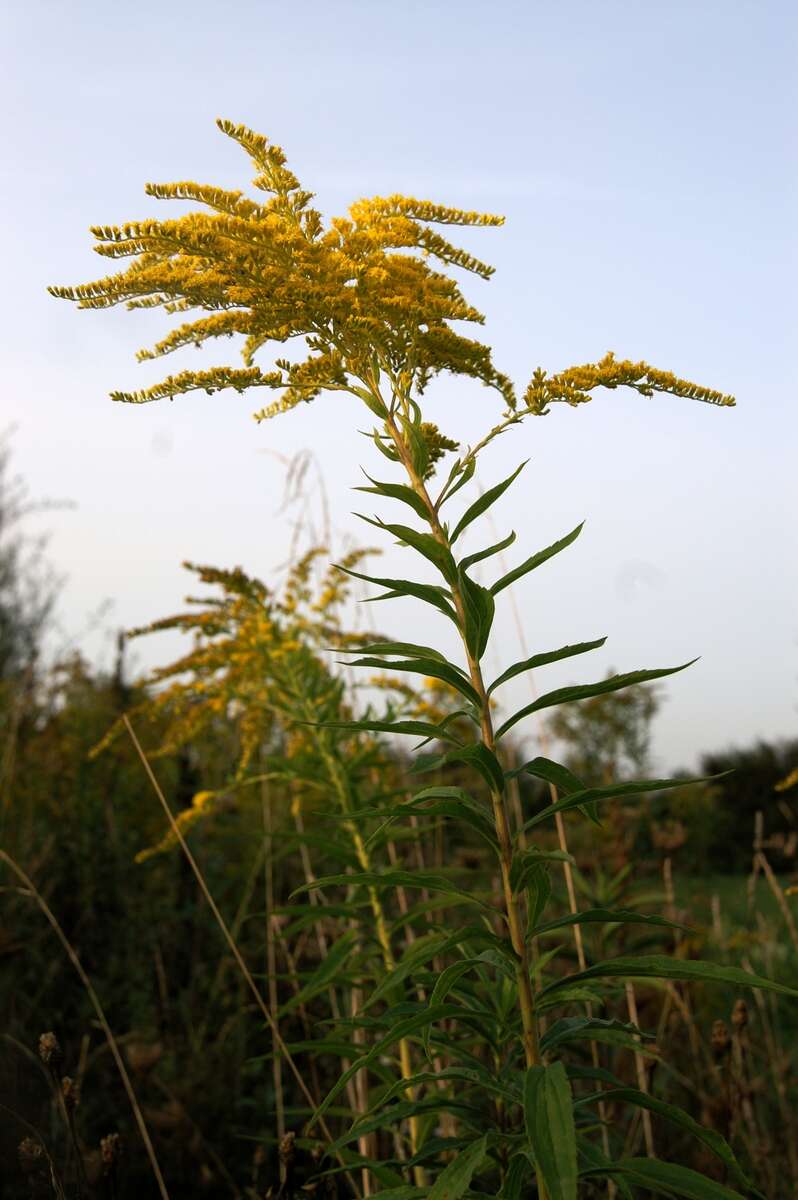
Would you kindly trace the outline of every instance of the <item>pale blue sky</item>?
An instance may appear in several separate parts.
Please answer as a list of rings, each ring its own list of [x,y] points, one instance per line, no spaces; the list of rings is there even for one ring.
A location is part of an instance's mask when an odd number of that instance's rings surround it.
[[[518,600],[529,646],[537,650],[608,633],[608,649],[537,680],[538,688],[598,677],[609,664],[624,670],[703,658],[671,684],[655,742],[660,766],[690,763],[702,749],[798,733],[798,424],[795,393],[796,11],[790,2],[442,3],[325,2],[74,4],[12,1],[5,11],[1,95],[6,118],[1,199],[7,272],[1,299],[5,421],[17,421],[16,462],[36,494],[72,498],[77,510],[47,516],[52,559],[69,577],[59,606],[64,627],[75,634],[104,597],[115,602],[106,628],[140,624],[177,609],[187,588],[181,559],[242,566],[269,579],[289,549],[286,520],[278,515],[284,457],[310,446],[321,460],[337,527],[353,532],[351,486],[369,449],[355,431],[365,421],[352,402],[327,397],[274,423],[254,426],[251,398],[215,394],[137,408],[111,404],[106,393],[156,380],[161,368],[135,365],[134,350],[163,332],[163,314],[83,313],[46,295],[46,283],[78,283],[104,273],[86,228],[168,210],[143,195],[143,182],[185,178],[246,188],[249,162],[213,125],[218,115],[249,124],[284,146],[293,167],[329,213],[362,195],[400,191],[507,214],[504,229],[471,233],[467,244],[498,267],[490,284],[468,281],[469,294],[486,312],[498,362],[523,384],[537,364],[554,370],[616,350],[739,396],[731,412],[676,399],[605,394],[580,411],[565,409],[502,440],[485,460],[485,481],[502,476],[523,456],[533,459],[498,516],[518,529],[520,552],[543,546],[587,516],[581,542],[522,586]],[[430,395],[431,415],[469,438],[499,411],[487,391],[445,383]],[[510,609],[499,616],[501,664],[517,657]],[[384,628],[409,615],[418,634],[425,618],[383,605],[375,613]],[[140,663],[161,661],[176,645],[155,641],[138,649]],[[108,632],[84,639],[87,652],[109,659]],[[393,550],[382,565],[400,571],[407,559]]]

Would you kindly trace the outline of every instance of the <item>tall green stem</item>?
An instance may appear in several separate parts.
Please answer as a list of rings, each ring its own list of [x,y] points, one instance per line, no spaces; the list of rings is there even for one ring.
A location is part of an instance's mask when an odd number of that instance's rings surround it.
[[[527,941],[525,936],[523,908],[513,891],[510,877],[513,857],[511,828],[504,795],[496,789],[490,789],[497,838],[505,908],[511,943],[517,959],[517,977],[522,1026],[522,1038],[527,1066],[536,1066],[541,1061]],[[451,585],[451,592],[458,619],[458,625],[465,651],[471,681],[480,698],[480,720],[482,741],[491,752],[495,752],[495,740],[489,704],[480,664],[468,647],[465,636],[466,621],[464,599],[457,583]],[[451,545],[423,480],[416,470],[404,439],[393,417],[389,414],[386,423],[398,455],[407,473],[414,491],[422,501],[426,510],[428,523],[437,541],[449,551]]]
[[[355,810],[349,784],[340,764],[330,749],[323,732],[319,732],[316,737],[317,744],[343,813],[349,815]],[[379,893],[375,887],[369,886],[367,890],[374,920],[377,938],[386,972],[392,973],[396,966],[389,930]],[[354,821],[345,821],[345,828],[351,838],[360,869],[366,873],[372,873],[372,865],[368,849]],[[402,1078],[408,1080],[414,1074],[409,1040],[404,1038],[399,1041],[399,1058]],[[420,1148],[420,1123],[417,1115],[409,1118],[411,1150],[414,1156]],[[414,1177],[417,1186],[425,1186],[427,1181],[423,1167],[415,1166]],[[414,1088],[408,1088],[406,1096],[411,1102],[415,1097]]]

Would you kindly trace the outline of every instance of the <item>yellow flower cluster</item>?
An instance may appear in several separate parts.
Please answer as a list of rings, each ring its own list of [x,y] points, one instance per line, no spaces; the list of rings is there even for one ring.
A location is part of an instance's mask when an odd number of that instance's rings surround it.
[[[235,774],[225,792],[229,794],[243,783],[261,748],[278,740],[285,759],[315,753],[307,726],[297,722],[301,705],[320,708],[334,701],[341,719],[348,719],[338,677],[333,673],[328,647],[361,644],[366,637],[343,630],[340,611],[347,600],[352,579],[343,571],[328,566],[316,580],[314,569],[327,550],[317,546],[302,556],[290,570],[280,593],[271,593],[264,583],[239,569],[228,570],[185,563],[203,585],[221,588],[220,597],[187,597],[191,609],[129,632],[131,637],[169,629],[194,635],[194,647],[175,661],[150,673],[154,693],[129,714],[164,732],[154,756],[171,754],[200,739],[210,726],[227,725],[237,741]],[[223,794],[203,791],[194,797],[193,805],[177,816],[178,827],[184,833],[216,811]],[[140,853],[140,862],[177,844],[172,830],[158,844]],[[355,569],[369,551],[358,549],[342,557],[341,567]],[[92,753],[97,754],[125,730],[120,720]]]
[[[255,186],[271,195],[266,204],[257,204],[235,192],[189,182],[146,187],[156,198],[198,201],[211,211],[196,211],[172,220],[149,220],[92,228],[102,257],[134,259],[125,271],[78,287],[52,287],[50,292],[87,308],[104,308],[124,302],[131,308],[163,306],[169,314],[200,310],[210,314],[182,325],[139,358],[151,358],[222,336],[243,335],[245,370],[217,367],[200,371],[183,371],[144,391],[112,393],[115,400],[139,403],[196,390],[275,388],[282,396],[256,415],[262,420],[330,389],[372,394],[380,372],[390,375],[393,385],[421,390],[432,375],[445,370],[470,376],[500,391],[512,403],[511,383],[493,367],[489,348],[454,331],[451,321],[483,322],[482,315],[465,300],[455,281],[431,262],[489,277],[492,269],[436,232],[433,225],[481,226],[502,224],[503,218],[456,209],[397,195],[358,201],[325,228],[311,198],[286,166],[284,152],[247,128],[219,120],[220,129],[245,149],[256,168]],[[267,342],[284,342],[302,337],[310,354],[299,362],[278,360],[275,370],[263,373],[253,365],[254,356]]]
[[[549,376],[542,370],[536,370],[523,398],[526,409],[537,415],[544,415],[551,403],[561,401],[574,405],[590,401],[591,392],[600,387],[612,389],[622,386],[629,387],[646,396],[652,396],[656,390],[721,406],[734,406],[734,397],[681,379],[669,372],[662,371],[643,362],[620,361],[610,352],[597,363],[571,367],[557,374]]]

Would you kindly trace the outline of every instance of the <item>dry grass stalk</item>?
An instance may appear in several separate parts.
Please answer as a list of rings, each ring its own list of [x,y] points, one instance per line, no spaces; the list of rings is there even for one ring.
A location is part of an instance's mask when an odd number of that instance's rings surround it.
[[[275,1015],[279,1009],[277,990],[277,969],[275,943],[274,913],[275,907],[273,858],[272,854],[273,838],[273,814],[268,792],[268,781],[263,776],[261,783],[262,816],[265,836],[264,853],[264,897],[266,916],[265,926],[266,948],[266,963],[270,1005]],[[286,1132],[282,1077],[282,1060],[279,1046],[274,1040],[272,1063],[273,1080],[275,1096],[275,1112],[278,1140],[282,1143]],[[280,1160],[281,1185],[285,1185],[286,1179],[285,1164]]]
[[[241,972],[287,1064],[291,1070],[304,1097],[314,1112],[317,1106],[295,1062],[283,1040],[276,1022],[269,1010],[220,912],[186,840],[173,815],[155,775],[128,718],[125,713],[123,721],[147,775],[166,815],[173,833],[179,842],[210,908]],[[332,1144],[333,1138],[324,1118],[320,1117],[317,1122],[325,1138]],[[352,1174],[347,1171],[346,1176],[359,1200],[360,1193]],[[342,1157],[338,1151],[336,1155],[341,1166],[347,1167]]]
[[[64,933],[57,919],[34,883],[5,851],[0,850],[0,858],[13,872],[36,902],[56,934],[64,950],[78,974],[91,1002],[106,1038],[132,1108],[138,1129],[143,1141],[162,1200],[169,1200],[169,1195],[142,1112],[137,1100],[116,1039],[109,1025],[98,997],[74,949]]]
[[[648,1109],[641,1109],[642,1124],[647,1155],[652,1158],[656,1157],[654,1145],[651,1115]],[[625,983],[625,990],[627,1005],[630,1021],[639,1029],[639,1020],[635,990],[630,980]],[[644,1057],[639,1051],[635,1051],[634,1057],[639,1090],[644,1093],[648,1094],[648,1084],[646,1067]]]
[[[754,853],[755,865],[762,871],[784,919],[788,931],[794,948],[798,953],[798,928],[782,888],[779,883],[765,854],[763,848],[761,813],[757,813],[758,822]]]

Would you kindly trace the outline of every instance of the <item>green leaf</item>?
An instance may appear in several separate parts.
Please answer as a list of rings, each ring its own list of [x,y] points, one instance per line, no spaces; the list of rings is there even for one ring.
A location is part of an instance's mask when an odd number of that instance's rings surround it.
[[[472,892],[459,887],[443,876],[424,871],[408,871],[396,869],[390,869],[383,872],[356,872],[325,876],[301,885],[291,893],[290,900],[307,891],[311,891],[330,886],[364,886],[382,889],[400,887],[419,888],[454,896],[479,906],[494,914],[493,906],[481,900]]]
[[[470,826],[487,845],[494,851],[498,851],[498,844],[496,836],[490,824],[471,810],[457,801],[441,799],[423,808],[417,808],[411,804],[404,806],[415,812],[432,816],[443,816]]]
[[[692,665],[697,658],[674,668],[642,670],[614,676],[591,684],[566,687],[547,693],[517,712],[500,727],[496,734],[497,740],[520,720],[537,711],[562,704],[591,698],[641,684],[677,673]]]
[[[280,1018],[327,989],[330,980],[340,972],[348,957],[357,946],[359,938],[357,931],[344,934],[335,941],[308,982],[280,1008]]]
[[[507,778],[512,778],[525,773],[548,782],[565,795],[577,791],[585,790],[585,784],[565,766],[543,757],[538,757],[507,773]]]
[[[436,1021],[461,1015],[461,1009],[457,1006],[444,1004],[434,1008],[426,1008],[396,1022],[387,1034],[376,1042],[367,1052],[359,1057],[338,1079],[314,1113],[311,1124],[315,1124],[328,1109],[336,1097],[359,1071],[369,1066],[396,1043]]]
[[[353,489],[360,492],[376,494],[389,498],[397,499],[412,508],[421,519],[427,521],[430,517],[423,500],[412,488],[402,484],[376,480],[364,472],[372,485],[371,487],[360,486]]]
[[[401,543],[409,546],[435,566],[444,576],[448,583],[453,583],[456,578],[456,568],[451,552],[431,534],[418,531],[408,526],[384,522],[377,518],[371,518],[358,513],[356,515],[368,523],[394,536]]]
[[[502,577],[492,586],[491,590],[494,596],[517,580],[544,563],[574,542],[581,532],[584,525],[584,521],[563,538],[541,551],[532,556],[519,566]]]
[[[515,853],[511,866],[510,875],[510,883],[514,893],[518,895],[528,884],[528,879],[536,869],[551,861],[575,863],[575,861],[571,855],[562,850],[542,851],[533,847]]]
[[[437,956],[446,954],[459,945],[477,940],[494,944],[497,939],[491,931],[480,925],[471,925],[458,930],[453,933],[430,933],[416,939],[407,949],[401,960],[393,970],[385,975],[364,1006],[364,1011],[385,997],[388,992],[421,966]]]
[[[611,1169],[613,1164],[595,1144],[583,1136],[577,1136],[577,1142],[580,1159],[587,1163],[591,1167],[603,1170]],[[621,1177],[616,1177],[615,1181],[619,1194],[626,1200],[634,1200],[633,1194],[627,1183]],[[580,1170],[580,1176],[586,1175],[587,1169]]]
[[[465,1114],[478,1115],[473,1106],[450,1096],[440,1095],[434,1098],[421,1101],[405,1101],[387,1108],[356,1123],[344,1134],[326,1148],[327,1156],[333,1155],[345,1146],[365,1135],[380,1129],[389,1127],[406,1118],[432,1112],[462,1110]],[[408,1079],[402,1090],[406,1091],[415,1084]],[[436,1079],[430,1075],[417,1077],[423,1079]]]
[[[412,462],[416,474],[425,479],[429,463],[429,450],[421,427],[422,423],[420,410],[413,400],[407,400],[413,413],[409,419],[400,413],[396,415],[409,448]]]
[[[506,538],[483,550],[470,555],[462,559],[459,565],[461,569],[466,570],[477,563],[505,550],[516,540],[516,536],[515,532],[511,532]]]
[[[365,435],[373,440],[377,448],[391,463],[399,463],[399,456],[394,446],[385,442],[377,431],[373,430],[372,432]],[[378,415],[380,415],[375,408],[371,408]]]
[[[445,968],[440,974],[435,984],[430,1000],[430,1005],[442,1003],[460,979],[464,975],[480,966],[484,966],[484,960],[480,958],[469,958],[459,960]]]
[[[585,784],[566,767],[551,760],[539,757],[507,774],[508,778],[525,773],[541,779],[558,789],[565,795],[576,791],[585,790]],[[596,824],[600,824],[597,811],[597,805],[593,803],[578,807],[581,814]]]
[[[593,1005],[599,1008],[607,1001],[602,989],[575,986],[566,988],[552,997],[539,997],[536,1003],[536,1011],[541,1014],[555,1008],[578,1004]],[[562,948],[561,943],[556,949],[553,958]],[[536,974],[543,974],[538,970]]]
[[[752,1190],[751,1184],[728,1143],[720,1133],[704,1127],[682,1109],[636,1089],[626,1087],[604,1091],[601,1098],[606,1102],[615,1102],[629,1104],[649,1110],[664,1119],[684,1129],[709,1148],[737,1178],[746,1190]]]
[[[504,672],[491,684],[487,691],[488,695],[504,683],[524,672],[593,650],[604,645],[607,639],[603,637],[593,641],[565,646],[553,651],[540,653],[523,661],[519,661]]]
[[[531,930],[532,935],[539,936],[568,926],[588,924],[632,924],[676,928],[690,933],[688,927],[668,920],[660,916],[640,914],[629,910],[596,908],[584,910],[575,914],[569,914],[536,927]]]
[[[416,673],[444,681],[479,709],[482,703],[479,694],[461,670],[453,665],[434,659],[415,658],[393,662],[387,662],[379,658],[367,657],[354,660],[348,664],[353,667],[368,667],[393,671]]]
[[[538,922],[548,904],[552,891],[550,872],[544,863],[539,864],[531,864],[526,874],[526,886],[528,897],[528,922],[533,926]]]
[[[388,411],[384,404],[378,396],[364,388],[354,387],[352,390],[359,396],[374,415],[384,420],[388,417]],[[372,436],[377,437],[376,433]]]
[[[470,505],[457,524],[449,540],[452,545],[468,526],[498,500],[511,485],[526,465],[527,459],[508,477],[503,481],[487,490]]]
[[[425,1190],[421,1188],[410,1185],[404,1185],[395,1188],[385,1189],[371,1195],[370,1200],[415,1200],[425,1196]]]
[[[491,592],[472,581],[461,566],[457,571],[465,614],[465,627],[463,631],[468,649],[472,656],[479,660],[485,652],[495,612],[495,602]]]
[[[406,1079],[397,1079],[386,1092],[382,1093],[370,1111],[376,1111],[384,1106],[397,1096],[403,1096],[409,1089],[430,1083],[437,1084],[441,1081],[454,1080],[485,1088],[515,1103],[519,1098],[518,1094],[501,1079],[477,1063],[476,1067],[467,1068],[461,1067],[448,1067],[438,1071],[419,1072]],[[424,1029],[425,1037],[429,1029]]]
[[[600,788],[585,788],[570,793],[556,802],[546,807],[525,823],[522,831],[526,832],[545,821],[557,813],[618,797],[645,794],[653,791],[664,790],[706,782],[719,776],[678,779],[628,781],[624,783],[619,783]]]
[[[555,981],[542,990],[541,996],[552,995],[563,987],[591,979],[615,977],[628,978],[649,978],[688,981],[725,983],[735,986],[756,988],[798,998],[797,990],[734,967],[697,960],[682,960],[663,955],[651,955],[636,957],[621,957],[600,962],[580,972]]]
[[[481,966],[484,966],[484,958],[468,958],[459,960],[445,968],[440,974],[435,984],[429,1002],[430,1007],[442,1004],[461,978],[465,975]],[[430,1047],[431,1025],[424,1032],[422,1039],[425,1053],[430,1059]]]
[[[641,1044],[641,1039],[653,1040],[652,1035],[643,1034],[636,1026],[613,1019],[575,1017],[562,1019],[553,1023],[541,1039],[541,1050],[548,1052],[565,1044],[586,1040],[621,1046],[646,1054],[658,1053]]]
[[[501,1189],[497,1196],[497,1200],[520,1200],[524,1194],[524,1187],[531,1173],[530,1162],[524,1153],[514,1155],[510,1160]]]
[[[383,600],[398,597],[413,597],[431,605],[439,610],[457,625],[457,616],[444,589],[438,587],[400,579],[377,577],[372,577],[345,567],[338,565],[338,569],[349,575],[390,590],[380,596],[369,598],[373,601]]]
[[[404,642],[376,642],[354,647],[345,647],[341,648],[333,647],[329,648],[332,652],[342,654],[369,654],[400,657],[434,659],[444,663],[448,661],[445,656],[433,648],[427,646]]]
[[[445,933],[433,933],[425,935],[411,943],[400,961],[393,970],[387,972],[378,985],[368,998],[362,1010],[365,1011],[380,1000],[419,967],[444,951],[450,936]]]
[[[463,789],[455,787],[434,786],[418,793],[402,805],[402,809],[429,815],[443,815],[462,821],[470,826],[493,848],[497,848],[497,841],[490,809],[477,797],[472,796]]]
[[[431,740],[445,741],[458,744],[460,739],[446,731],[444,722],[438,724],[410,719],[405,719],[394,721],[374,721],[366,719],[356,721],[344,722],[321,722],[317,724],[323,728],[334,728],[354,732],[379,732],[391,734],[403,734],[421,736]],[[314,724],[311,722],[300,722],[300,724]]]
[[[474,458],[466,459],[465,466],[460,459],[454,463],[446,482],[435,505],[436,510],[440,510],[443,504],[453,497],[459,490],[469,482],[475,473],[476,463]]]
[[[739,1193],[688,1168],[654,1159],[637,1158],[617,1161],[612,1167],[592,1168],[581,1173],[582,1178],[599,1175],[610,1176],[667,1197],[683,1197],[687,1200],[744,1200]]]
[[[456,762],[461,762],[471,766],[480,774],[491,790],[503,793],[505,786],[504,773],[495,754],[481,742],[462,746],[443,755],[437,756],[429,762],[415,764],[412,770],[417,771],[435,769]]]
[[[447,1166],[438,1177],[428,1193],[427,1200],[459,1200],[468,1189],[474,1174],[481,1166],[485,1158],[487,1150],[487,1134],[462,1151]]]
[[[526,1127],[534,1155],[536,1167],[545,1184],[550,1200],[577,1200],[577,1157],[573,1107],[570,1085],[562,1062],[556,1062],[550,1066],[531,1066],[526,1073],[524,1093],[524,1107]]]

